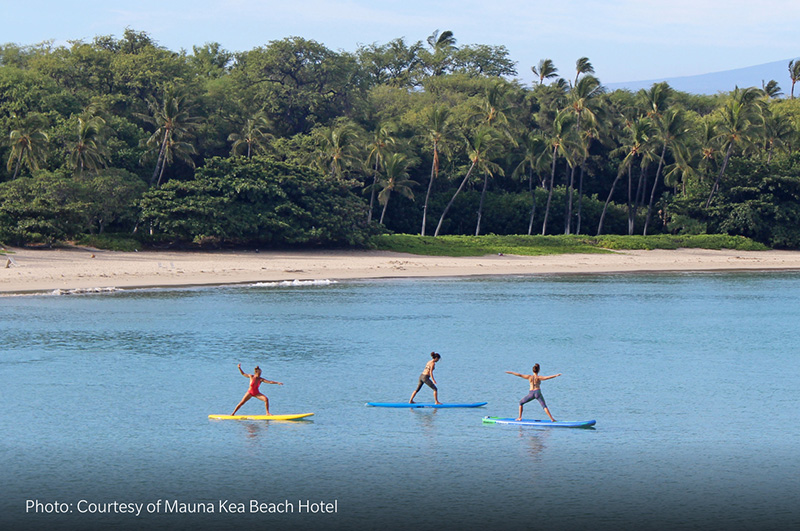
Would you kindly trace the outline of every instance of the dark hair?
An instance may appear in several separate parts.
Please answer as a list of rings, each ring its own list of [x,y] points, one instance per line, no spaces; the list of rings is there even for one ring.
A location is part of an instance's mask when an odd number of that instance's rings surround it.
[[[440,354],[435,352],[431,352],[431,355],[432,359],[437,360],[441,358],[441,356]]]
[[[536,363],[533,367],[532,369],[535,374],[538,374],[540,368],[538,363]]]

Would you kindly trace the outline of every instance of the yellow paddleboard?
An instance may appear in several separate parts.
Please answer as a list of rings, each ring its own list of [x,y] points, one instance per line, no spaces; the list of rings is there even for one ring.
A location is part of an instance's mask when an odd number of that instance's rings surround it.
[[[242,420],[295,420],[305,418],[313,415],[313,413],[304,413],[302,414],[274,415],[217,415],[213,414],[208,416],[210,419],[221,420],[225,419]]]

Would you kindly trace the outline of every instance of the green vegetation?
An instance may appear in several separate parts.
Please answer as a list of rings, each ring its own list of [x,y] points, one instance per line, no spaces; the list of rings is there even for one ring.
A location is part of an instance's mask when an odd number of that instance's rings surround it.
[[[114,251],[131,252],[143,249],[142,243],[126,234],[107,234],[101,235],[85,235],[75,242],[76,245]]]
[[[712,96],[681,94],[662,82],[638,93],[605,90],[589,59],[583,56],[561,74],[551,59],[529,66],[537,78],[532,87],[511,79],[518,73],[504,46],[459,43],[451,31],[437,31],[417,43],[399,39],[362,46],[354,53],[331,50],[319,42],[294,36],[247,51],[230,52],[213,42],[179,54],[159,46],[146,34],[128,28],[120,39],[105,35],[63,46],[0,44],[0,242],[19,245],[82,241],[131,248],[136,245],[263,246],[364,246],[374,234],[396,233],[449,236],[433,244],[423,238],[401,244],[463,252],[543,253],[634,246],[749,246],[733,237],[742,236],[770,247],[800,248],[800,101],[794,98],[795,73],[788,99],[776,81]],[[512,235],[580,236],[580,238],[514,239]],[[466,235],[502,234],[506,239],[467,240]]]
[[[334,181],[322,179],[308,169],[260,157],[240,158],[217,158],[207,162],[193,181],[171,181],[159,188],[152,188],[141,199],[142,221],[159,239],[174,239],[207,245],[232,244],[237,245],[252,244],[353,245],[363,244],[366,239],[365,206],[343,185]]]
[[[721,235],[698,235],[682,236],[666,235],[644,236],[609,236],[591,237],[575,235],[541,236],[442,236],[437,238],[403,234],[379,235],[372,238],[369,242],[374,249],[423,255],[444,256],[480,256],[492,254],[507,254],[531,256],[576,253],[604,253],[610,250],[701,248],[709,249],[764,250],[768,247],[744,237]]]

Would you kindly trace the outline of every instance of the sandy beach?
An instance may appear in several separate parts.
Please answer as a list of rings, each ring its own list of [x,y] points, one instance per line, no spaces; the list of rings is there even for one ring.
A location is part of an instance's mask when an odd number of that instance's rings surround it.
[[[1,257],[0,292],[4,294],[113,288],[168,286],[192,286],[298,280],[331,280],[414,277],[454,277],[526,274],[576,274],[687,271],[758,270],[800,270],[800,251],[748,251],[685,249],[674,250],[620,251],[609,254],[570,254],[534,257],[505,255],[492,255],[480,257],[432,257],[380,251],[353,251],[260,252],[252,251],[222,252],[118,252],[76,248],[47,250],[8,248],[8,254]]]

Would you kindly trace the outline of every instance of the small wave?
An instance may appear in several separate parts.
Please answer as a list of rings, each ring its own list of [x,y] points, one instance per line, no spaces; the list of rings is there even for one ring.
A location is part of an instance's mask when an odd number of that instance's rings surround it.
[[[336,284],[336,281],[327,279],[317,280],[295,280],[289,281],[259,282],[258,283],[250,284],[251,287],[289,287],[312,286],[326,286]]]
[[[95,287],[93,288],[86,288],[64,289],[56,289],[49,293],[52,295],[77,295],[86,294],[109,293],[120,291],[117,287]]]

